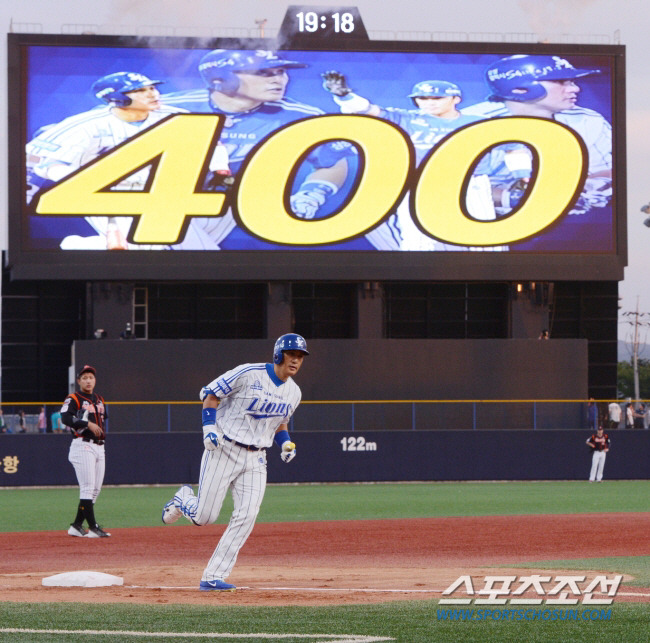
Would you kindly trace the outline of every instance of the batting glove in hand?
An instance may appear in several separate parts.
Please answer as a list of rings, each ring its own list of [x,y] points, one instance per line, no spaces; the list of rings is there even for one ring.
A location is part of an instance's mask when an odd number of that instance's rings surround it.
[[[222,436],[216,431],[216,427],[214,426],[204,426],[203,432],[204,434],[203,442],[206,450],[211,451],[217,450],[221,446]]]
[[[294,442],[289,441],[285,441],[282,445],[281,453],[280,456],[283,462],[287,463],[291,461],[296,455],[296,451]]]
[[[501,201],[502,206],[508,209],[514,209],[522,202],[527,190],[529,182],[527,178],[522,178],[515,181],[502,192]]]
[[[338,188],[332,183],[325,181],[307,181],[301,186],[300,191],[291,196],[290,202],[293,211],[296,216],[303,219],[313,219],[320,207],[325,204],[326,200],[336,192]]]
[[[321,74],[323,81],[323,88],[327,91],[337,96],[344,96],[350,93],[351,91],[347,84],[345,76],[341,73],[334,70],[330,70]]]

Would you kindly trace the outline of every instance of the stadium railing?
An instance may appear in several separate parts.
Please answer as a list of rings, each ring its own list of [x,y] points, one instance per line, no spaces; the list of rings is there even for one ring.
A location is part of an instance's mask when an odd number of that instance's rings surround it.
[[[589,428],[587,416],[588,400],[579,399],[557,400],[329,400],[303,401],[290,422],[291,431],[446,430],[555,430]],[[108,428],[109,432],[195,432],[200,425],[200,403],[193,401],[110,401],[108,405],[109,413]],[[18,409],[26,411],[27,433],[36,433],[39,407],[45,405],[50,430],[52,412],[60,411],[60,403],[45,402],[3,403],[4,418],[9,432],[18,433]],[[601,421],[609,429],[607,407],[613,401],[621,404],[622,418],[618,428],[625,428],[624,417],[627,400],[596,400]],[[637,406],[644,400],[638,400],[633,402]],[[643,427],[648,428],[647,416]]]

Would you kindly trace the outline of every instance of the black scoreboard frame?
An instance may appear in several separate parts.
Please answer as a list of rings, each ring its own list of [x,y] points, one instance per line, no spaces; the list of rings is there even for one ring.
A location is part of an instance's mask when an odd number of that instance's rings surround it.
[[[620,45],[591,45],[348,40],[334,44],[337,55],[357,52],[386,55],[430,54],[435,55],[457,54],[467,59],[529,54],[555,55],[570,59],[596,58],[607,62],[611,77],[611,120],[613,131],[613,187],[611,245],[606,249],[554,252],[529,250],[524,252],[390,252],[319,248],[289,247],[267,250],[247,249],[215,251],[95,251],[37,247],[30,236],[29,217],[33,215],[25,205],[25,146],[30,136],[27,130],[30,59],[32,48],[88,48],[107,51],[116,48],[184,50],[192,52],[214,49],[277,50],[278,43],[265,39],[236,39],[148,38],[84,35],[72,36],[8,33],[9,183],[9,243],[6,260],[12,279],[163,280],[293,280],[407,281],[474,280],[621,280],[627,263],[625,109],[625,47]],[[325,42],[297,38],[282,44],[281,55],[291,58],[292,52],[314,52],[314,59],[324,60],[323,54],[334,49]],[[70,114],[83,110],[73,105]]]

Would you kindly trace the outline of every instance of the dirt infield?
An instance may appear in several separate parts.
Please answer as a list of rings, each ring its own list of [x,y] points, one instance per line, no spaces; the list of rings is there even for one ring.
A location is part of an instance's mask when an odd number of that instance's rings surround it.
[[[111,539],[85,539],[68,537],[66,531],[1,534],[3,556],[0,561],[0,601],[126,602],[159,604],[318,605],[440,598],[442,591],[463,574],[482,580],[487,575],[557,575],[566,570],[542,570],[535,567],[508,569],[508,565],[538,561],[611,556],[648,555],[647,536],[650,531],[650,513],[598,514],[436,518],[403,520],[275,523],[258,524],[245,545],[229,581],[243,589],[233,592],[197,592],[201,574],[225,526],[195,527],[187,524],[153,528],[113,529]],[[123,577],[125,585],[105,588],[43,588],[42,578],[59,573],[83,570],[99,571]],[[621,587],[617,599],[650,602],[650,589]],[[588,579],[598,574],[598,568],[585,573]]]

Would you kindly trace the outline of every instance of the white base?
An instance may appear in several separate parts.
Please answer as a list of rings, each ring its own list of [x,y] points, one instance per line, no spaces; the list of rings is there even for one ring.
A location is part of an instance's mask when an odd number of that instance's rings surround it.
[[[124,584],[124,578],[104,573],[92,571],[76,571],[63,573],[43,578],[42,583],[43,586],[74,587],[103,587]]]

